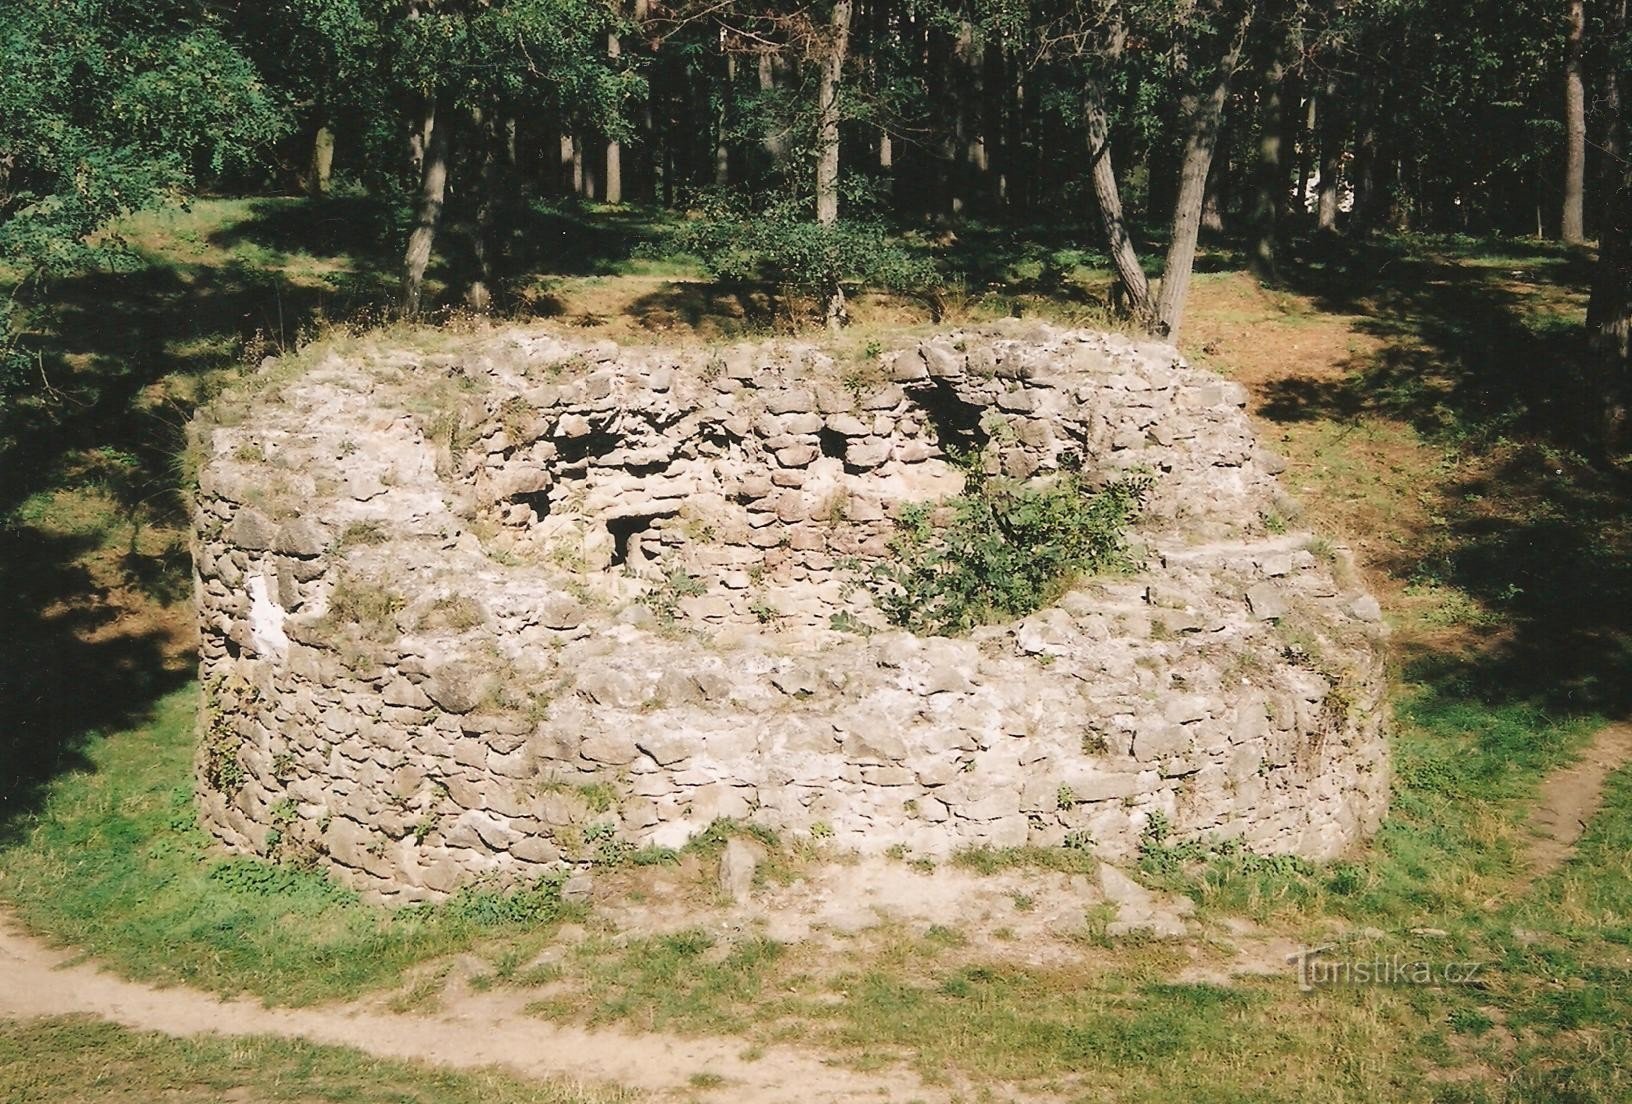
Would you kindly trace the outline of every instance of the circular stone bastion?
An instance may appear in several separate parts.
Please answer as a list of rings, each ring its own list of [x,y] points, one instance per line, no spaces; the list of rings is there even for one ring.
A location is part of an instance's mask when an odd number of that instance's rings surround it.
[[[438,898],[472,883],[510,884],[652,847],[677,849],[720,818],[827,841],[835,849],[937,858],[974,847],[1085,847],[1110,860],[1134,856],[1146,839],[1235,841],[1254,852],[1333,858],[1378,826],[1388,793],[1382,622],[1342,546],[1297,530],[1297,510],[1275,484],[1283,462],[1255,442],[1241,386],[1184,363],[1170,345],[1018,322],[844,354],[794,340],[709,348],[624,347],[536,329],[495,330],[426,351],[360,338],[267,365],[194,421],[199,474],[193,539],[203,695],[197,779],[203,822],[230,850],[321,865],[369,895],[405,902]],[[1131,533],[1133,569],[1074,581],[1054,602],[1026,616],[952,636],[915,635],[892,626],[876,600],[877,569],[896,560],[901,515],[944,525],[971,465],[1010,480],[1046,481],[1069,469],[1090,487],[1135,475],[1149,486]]]

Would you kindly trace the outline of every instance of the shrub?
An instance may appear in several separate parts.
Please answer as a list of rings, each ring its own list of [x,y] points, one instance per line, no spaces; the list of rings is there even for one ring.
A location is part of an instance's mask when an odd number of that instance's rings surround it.
[[[879,222],[851,218],[826,227],[815,222],[807,199],[779,197],[756,201],[733,193],[704,196],[699,216],[688,221],[675,237],[678,248],[697,255],[714,278],[729,281],[764,281],[776,284],[791,316],[799,299],[821,298],[835,285],[862,286],[909,294],[929,294],[941,284],[932,261],[909,250]]]
[[[977,624],[1022,616],[1051,603],[1082,575],[1131,568],[1134,559],[1125,535],[1148,493],[1149,478],[1125,478],[1093,491],[1075,471],[1028,483],[987,476],[972,468],[962,495],[940,505],[952,509],[952,521],[942,529],[932,523],[937,507],[921,503],[904,510],[891,546],[892,558],[874,570],[874,592],[881,610],[892,623],[915,632],[948,635],[966,631]]]

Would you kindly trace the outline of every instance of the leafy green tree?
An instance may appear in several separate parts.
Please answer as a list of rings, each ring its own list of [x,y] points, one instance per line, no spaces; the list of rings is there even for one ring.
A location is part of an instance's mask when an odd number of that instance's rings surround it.
[[[392,86],[383,63],[388,30],[382,19],[389,13],[375,0],[282,0],[278,3],[239,3],[231,21],[266,80],[289,98],[308,144],[303,170],[308,191],[318,197],[329,191],[338,134],[343,120],[355,120],[350,130],[356,138],[371,132],[369,124],[392,116],[397,89]]]
[[[247,163],[284,130],[286,114],[251,62],[228,37],[210,5],[192,0],[9,0],[0,10],[0,268],[9,287],[0,314],[0,385],[14,389],[24,380],[31,355],[19,330],[18,307],[47,280],[118,255],[119,240],[103,232],[119,216],[183,196],[197,177]]]
[[[622,26],[611,8],[594,0],[376,0],[390,35],[387,46],[391,73],[421,104],[420,128],[424,141],[414,219],[404,259],[402,310],[411,317],[421,311],[426,270],[442,221],[451,178],[460,178],[477,197],[474,242],[482,271],[466,292],[471,305],[484,306],[499,245],[493,241],[492,215],[496,205],[498,118],[535,113],[574,118],[616,137],[629,133],[623,106],[637,88],[635,73],[605,51],[607,35]]]

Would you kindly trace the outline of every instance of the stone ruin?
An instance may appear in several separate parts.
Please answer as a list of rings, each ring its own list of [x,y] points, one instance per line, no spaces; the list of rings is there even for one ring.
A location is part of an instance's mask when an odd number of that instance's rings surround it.
[[[1242,387],[1185,364],[1171,347],[1100,333],[1017,326],[946,334],[900,349],[846,356],[791,342],[708,349],[630,348],[529,329],[472,339],[452,354],[381,348],[329,353],[300,370],[278,364],[195,423],[201,464],[194,545],[204,701],[197,772],[203,822],[231,850],[319,862],[359,889],[399,902],[437,898],[474,881],[509,883],[649,847],[677,848],[722,817],[861,851],[939,857],[970,847],[1087,847],[1112,860],[1135,854],[1144,836],[1237,838],[1252,851],[1332,858],[1377,827],[1388,794],[1380,617],[1340,546],[1286,529],[1296,510],[1275,487],[1281,461],[1255,444]],[[969,455],[995,473],[1039,479],[1068,466],[1098,480],[1145,472],[1153,488],[1133,535],[1143,564],[1135,573],[1080,580],[1050,608],[958,637],[918,637],[887,625],[867,584],[870,565],[887,560],[902,507],[959,494]]]

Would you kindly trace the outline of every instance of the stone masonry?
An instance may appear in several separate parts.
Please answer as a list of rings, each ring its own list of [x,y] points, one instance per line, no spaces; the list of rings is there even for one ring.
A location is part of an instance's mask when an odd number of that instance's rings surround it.
[[[838,847],[939,856],[972,846],[1084,846],[1112,859],[1132,854],[1155,817],[1176,839],[1237,837],[1255,851],[1332,858],[1378,825],[1387,795],[1380,618],[1375,601],[1357,590],[1345,549],[1286,528],[1297,512],[1274,485],[1281,462],[1254,443],[1240,386],[1184,364],[1171,347],[1098,333],[1021,326],[945,334],[873,357],[844,358],[797,342],[686,350],[624,348],[531,330],[499,331],[449,355],[377,347],[269,368],[194,424],[201,465],[194,546],[205,694],[198,771],[202,820],[231,849],[321,862],[356,887],[397,902],[436,898],[474,881],[515,882],[635,847],[677,847],[721,817],[832,839]],[[1051,608],[958,638],[917,637],[886,626],[865,584],[905,504],[941,502],[964,486],[955,456],[975,456],[993,472],[1040,480],[1068,465],[1100,480],[1142,472],[1153,488],[1135,535],[1144,566],[1132,575],[1082,580]]]

